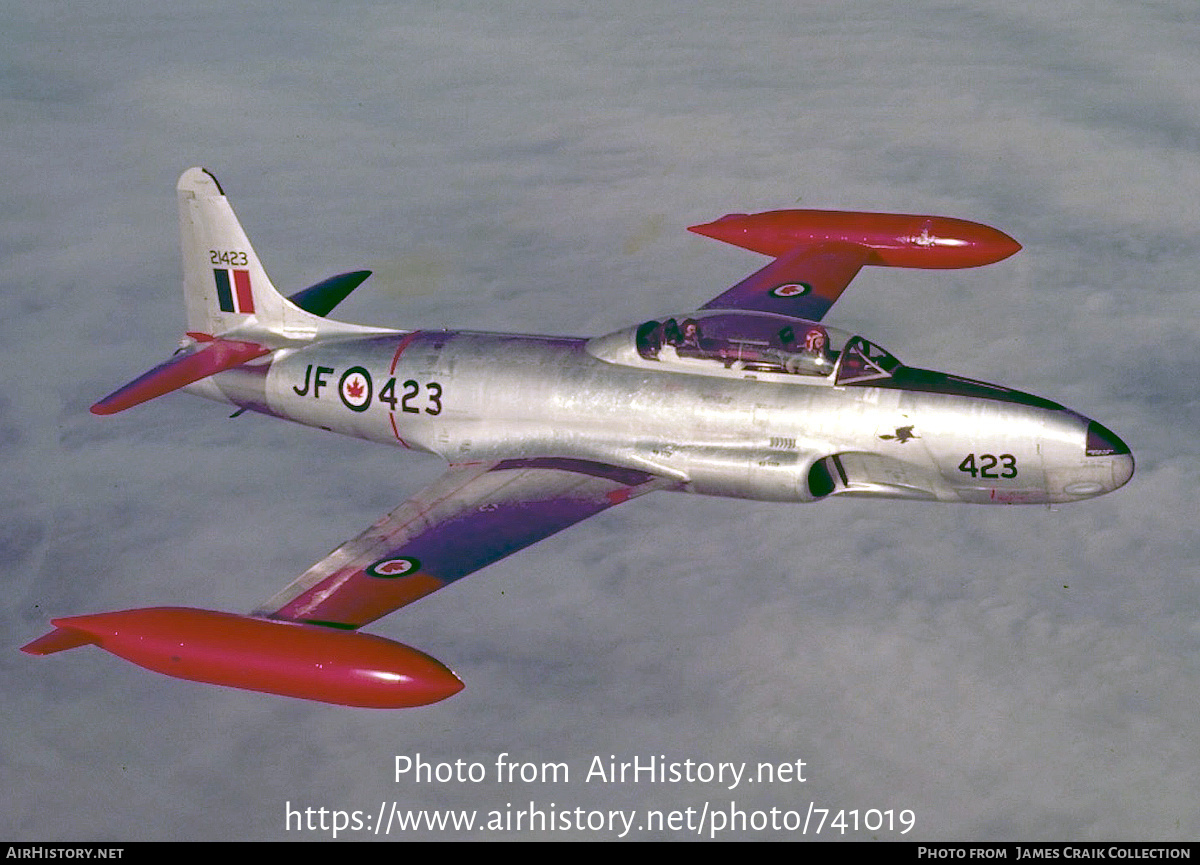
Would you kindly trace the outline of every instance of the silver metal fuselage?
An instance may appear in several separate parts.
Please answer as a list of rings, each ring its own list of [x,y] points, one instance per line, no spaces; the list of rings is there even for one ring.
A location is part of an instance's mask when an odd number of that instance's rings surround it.
[[[839,385],[836,377],[749,371],[728,365],[648,360],[635,351],[633,329],[594,339],[425,331],[333,340],[283,350],[189,387],[194,393],[301,423],[373,441],[437,454],[453,464],[523,457],[565,457],[642,470],[676,481],[679,489],[697,493],[763,500],[807,502],[841,494],[980,503],[1042,503],[1076,501],[1111,491],[1129,480],[1134,466],[1127,447],[1104,428],[1067,408],[1011,391],[961,379],[969,395],[886,382]],[[1096,448],[1097,435],[1112,447]]]

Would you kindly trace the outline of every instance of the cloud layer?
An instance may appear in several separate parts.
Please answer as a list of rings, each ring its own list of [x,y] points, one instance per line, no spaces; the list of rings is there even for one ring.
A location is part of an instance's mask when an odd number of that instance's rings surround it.
[[[1183,839],[1197,837],[1198,574],[1193,501],[1199,479],[1195,351],[1200,65],[1191,3],[1054,5],[857,3],[852,20],[837,6],[762,1],[748,4],[606,4],[308,4],[283,15],[269,4],[134,4],[117,16],[76,3],[42,4],[10,12],[3,36],[0,340],[7,387],[1,397],[3,625],[5,838],[38,840],[299,839],[325,835],[287,830],[285,806],[377,811],[382,801],[408,808],[579,808],[912,809],[917,826],[905,839]],[[89,416],[87,405],[167,355],[182,323],[173,180],[193,163],[217,173],[276,283],[289,292],[351,267],[377,272],[338,313],[361,323],[588,335],[701,304],[760,264],[759,258],[682,231],[725,212],[800,206],[941,213],[996,225],[1026,245],[1017,258],[974,272],[865,272],[829,316],[833,325],[869,334],[906,361],[1039,392],[1103,420],[1134,447],[1139,473],[1116,495],[1068,508],[995,509],[846,501],[805,508],[658,494],[610,511],[397,614],[374,629],[449,662],[468,684],[459,696],[429,709],[391,713],[337,709],[177,682],[87,650],[38,661],[15,652],[57,615],[169,603],[243,612],[440,474],[437,462],[172,396],[107,420]],[[747,785],[585,782],[593,758],[806,763],[806,782]],[[503,751],[522,761],[567,763],[570,783],[395,783],[394,755],[493,763]],[[425,838],[490,836],[449,831],[416,833]]]

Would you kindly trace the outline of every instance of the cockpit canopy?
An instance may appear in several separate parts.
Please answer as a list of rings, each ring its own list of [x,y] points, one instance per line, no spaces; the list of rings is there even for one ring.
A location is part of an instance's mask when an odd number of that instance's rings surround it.
[[[734,310],[711,310],[646,322],[636,328],[594,340],[588,349],[601,359],[641,366],[666,366],[684,371],[741,377],[761,374],[828,379],[839,385],[888,378],[900,364],[890,353],[864,339],[822,324],[772,313]],[[634,352],[628,351],[631,336]]]

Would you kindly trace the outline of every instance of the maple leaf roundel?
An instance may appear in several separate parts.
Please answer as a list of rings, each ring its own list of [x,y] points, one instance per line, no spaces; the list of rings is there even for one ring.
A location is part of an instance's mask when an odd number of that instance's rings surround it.
[[[401,577],[419,570],[420,566],[419,560],[411,557],[393,557],[380,560],[365,568],[366,573],[375,577],[387,579]]]
[[[342,402],[350,409],[357,412],[365,411],[369,407],[372,396],[373,388],[369,372],[360,365],[347,369],[341,376],[339,383],[339,392]]]

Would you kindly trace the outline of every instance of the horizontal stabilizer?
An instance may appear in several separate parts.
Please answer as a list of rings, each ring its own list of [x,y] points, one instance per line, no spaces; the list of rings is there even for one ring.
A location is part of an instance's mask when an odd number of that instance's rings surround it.
[[[110,415],[186,386],[209,376],[232,368],[268,353],[271,349],[252,342],[221,339],[210,339],[184,350],[91,406],[90,412],[99,415]]]
[[[326,316],[372,274],[368,269],[340,274],[326,279],[314,285],[288,296],[289,301],[305,311],[322,317]]]

